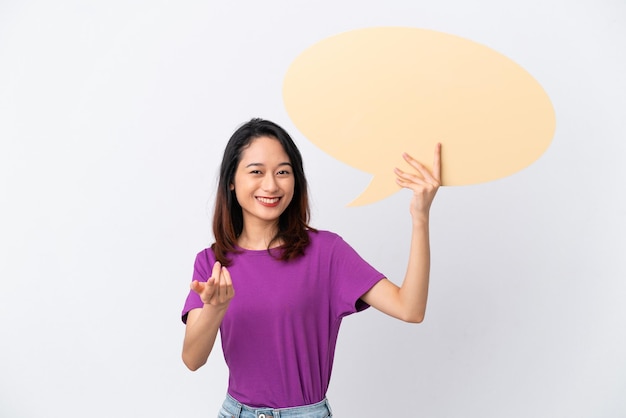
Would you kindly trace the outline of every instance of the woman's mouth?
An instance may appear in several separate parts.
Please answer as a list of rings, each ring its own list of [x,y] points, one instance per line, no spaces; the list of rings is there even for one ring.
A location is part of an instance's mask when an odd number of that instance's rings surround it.
[[[269,207],[273,207],[277,206],[280,200],[280,197],[270,197],[272,198],[266,197],[256,197],[257,201],[263,205]]]

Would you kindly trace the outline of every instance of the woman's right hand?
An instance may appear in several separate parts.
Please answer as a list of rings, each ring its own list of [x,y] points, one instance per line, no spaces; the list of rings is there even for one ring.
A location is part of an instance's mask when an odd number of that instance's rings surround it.
[[[230,275],[227,269],[217,262],[213,266],[211,277],[205,282],[193,281],[190,286],[193,291],[199,295],[205,306],[201,309],[193,309],[188,312],[182,357],[184,362],[191,371],[196,370],[205,364],[212,350],[221,322],[234,295],[234,291]]]
[[[210,305],[216,308],[226,308],[235,294],[232,283],[229,271],[218,262],[213,265],[212,276],[205,282],[201,282],[194,280],[191,284],[191,289],[198,294],[205,305]]]

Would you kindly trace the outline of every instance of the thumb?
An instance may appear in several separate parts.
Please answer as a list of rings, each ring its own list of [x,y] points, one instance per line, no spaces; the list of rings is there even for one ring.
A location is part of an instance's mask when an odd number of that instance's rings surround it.
[[[190,287],[195,293],[200,294],[201,294],[204,289],[206,285],[205,283],[201,283],[197,280],[193,280],[190,286]]]

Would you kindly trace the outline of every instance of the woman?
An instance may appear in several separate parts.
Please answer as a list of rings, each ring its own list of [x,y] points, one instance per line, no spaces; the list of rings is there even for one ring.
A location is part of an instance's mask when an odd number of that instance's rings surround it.
[[[286,131],[270,121],[254,119],[239,127],[227,144],[221,166],[213,224],[215,244],[197,255],[191,288],[183,310],[183,320],[186,324],[182,358],[188,369],[196,370],[206,362],[220,330],[224,356],[229,369],[228,395],[218,416],[248,418],[279,417],[286,418],[319,418],[332,416],[325,397],[329,382],[338,332],[342,317],[371,306],[403,321],[419,323],[423,320],[426,307],[429,277],[429,210],[440,183],[440,165],[441,145],[437,145],[432,173],[406,153],[402,156],[416,171],[415,175],[395,169],[398,184],[413,191],[410,207],[412,222],[411,250],[406,275],[400,288],[367,263],[336,234],[310,228],[307,185],[300,153]]]

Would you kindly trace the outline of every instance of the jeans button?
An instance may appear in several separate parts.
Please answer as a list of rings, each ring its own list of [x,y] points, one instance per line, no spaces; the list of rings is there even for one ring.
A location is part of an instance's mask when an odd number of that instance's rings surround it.
[[[259,414],[258,418],[266,418],[266,415],[264,413],[260,413],[262,414]]]

